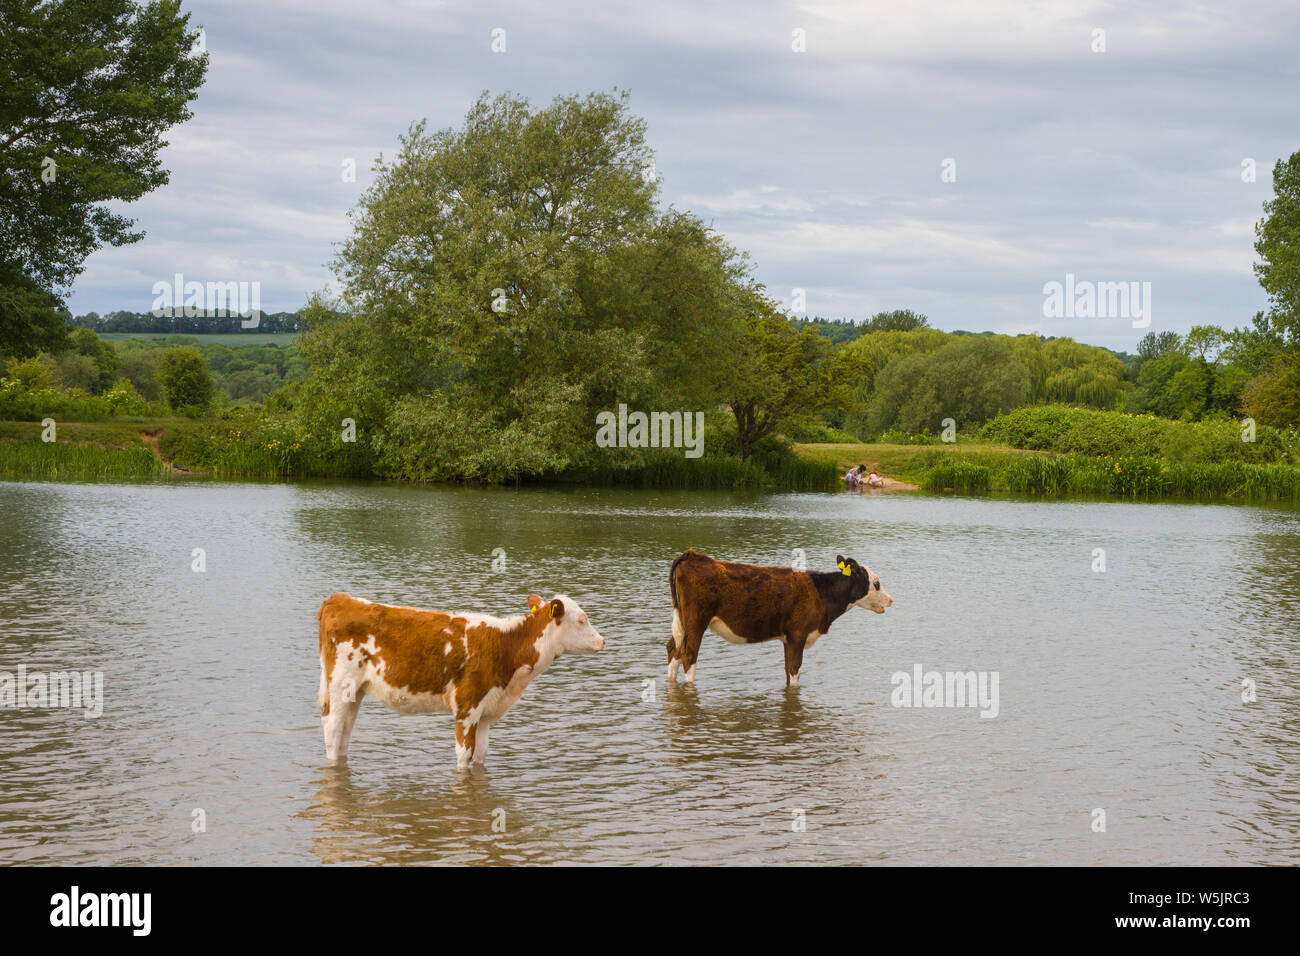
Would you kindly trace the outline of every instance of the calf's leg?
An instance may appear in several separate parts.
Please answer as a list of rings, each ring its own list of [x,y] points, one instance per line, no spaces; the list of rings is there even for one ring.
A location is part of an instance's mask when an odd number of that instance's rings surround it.
[[[348,682],[338,682],[329,689],[329,698],[322,716],[322,722],[327,762],[332,765],[346,761],[350,738],[363,695],[361,691],[352,691],[351,686]]]
[[[672,621],[672,636],[666,643],[668,669],[667,674],[667,681],[671,683],[675,682],[680,658],[680,653],[684,636],[684,631],[680,612],[678,608],[674,606]]]
[[[803,653],[806,639],[793,635],[787,635],[783,642],[785,653],[785,669],[787,686],[798,686]]]
[[[700,613],[683,618],[684,634],[683,643],[679,653],[682,666],[685,671],[684,681],[690,683],[695,681],[695,667],[703,635],[708,625],[708,618],[702,618]]]
[[[466,769],[475,753],[477,735],[480,729],[476,723],[471,723],[458,719],[455,724],[457,766],[458,770]]]
[[[484,766],[488,748],[490,724],[486,723],[480,723],[477,729],[476,736],[476,741],[473,754],[473,762]]]

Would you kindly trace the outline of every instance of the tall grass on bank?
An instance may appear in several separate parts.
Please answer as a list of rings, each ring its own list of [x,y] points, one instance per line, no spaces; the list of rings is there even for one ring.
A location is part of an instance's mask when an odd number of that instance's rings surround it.
[[[992,468],[960,459],[953,459],[933,466],[924,475],[920,485],[924,490],[932,492],[950,490],[965,494],[986,494],[991,490]]]
[[[13,480],[107,481],[158,480],[172,477],[171,469],[158,459],[145,447],[115,449],[89,444],[28,440],[0,440],[0,479]]]
[[[305,435],[288,422],[267,418],[246,416],[235,420],[189,422],[169,427],[160,438],[159,447],[164,458],[186,469],[212,477],[229,478],[284,479],[309,477],[364,478],[375,477],[361,443],[326,442],[317,437]]]
[[[1095,456],[1022,456],[991,467],[955,458],[934,465],[923,475],[922,486],[928,491],[952,490],[959,493],[976,494],[1000,491],[1047,497],[1080,496],[1101,496],[1137,499],[1177,498],[1198,500],[1225,499],[1252,502],[1277,501],[1300,501],[1300,469],[1286,464],[1256,464],[1239,461],[1215,462],[1175,462],[1151,456]]]

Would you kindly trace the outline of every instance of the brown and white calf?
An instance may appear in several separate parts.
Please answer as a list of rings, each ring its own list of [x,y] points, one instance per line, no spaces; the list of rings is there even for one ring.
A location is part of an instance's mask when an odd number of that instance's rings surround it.
[[[363,697],[369,694],[403,715],[447,711],[454,716],[458,768],[485,761],[490,727],[516,703],[530,682],[563,653],[594,653],[606,644],[577,603],[562,594],[547,602],[530,594],[530,612],[505,619],[468,612],[443,612],[375,603],[338,592],[324,601],[318,614],[321,673],[319,696],[327,760],[332,763],[345,761],[353,725]]]
[[[780,640],[785,646],[786,685],[797,685],[804,651],[825,634],[836,619],[854,606],[882,613],[893,603],[875,574],[852,559],[837,557],[837,572],[812,572],[719,561],[691,550],[674,560],[669,576],[673,603],[672,638],[667,644],[669,682],[675,681],[679,662],[685,670],[685,681],[693,682],[699,649],[706,628],[732,643],[743,644]]]

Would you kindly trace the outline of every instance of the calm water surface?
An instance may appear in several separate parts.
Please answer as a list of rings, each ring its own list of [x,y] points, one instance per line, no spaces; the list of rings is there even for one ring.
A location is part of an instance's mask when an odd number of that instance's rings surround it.
[[[103,716],[58,709],[0,709],[0,862],[145,864],[496,863],[1217,864],[1300,863],[1300,512],[1229,506],[1016,501],[916,496],[770,496],[601,490],[454,490],[365,485],[84,485],[0,483],[0,671],[102,671]],[[367,700],[353,736],[349,769],[325,769],[318,712],[315,610],[336,589],[387,602],[515,614],[530,592],[573,595],[609,641],[601,655],[559,659],[494,730],[488,769],[457,774],[449,716],[401,717]],[[810,567],[829,569],[840,552],[872,566],[896,602],[883,617],[852,610],[806,655],[801,688],[785,689],[780,645],[736,647],[706,635],[695,686],[665,686],[669,562],[689,545],[723,558],[789,565],[801,549]],[[892,674],[924,670],[997,672],[1000,712],[891,706]],[[206,572],[192,571],[193,549],[205,549]],[[1253,680],[1257,701],[1243,703],[1243,680]],[[1094,548],[1105,549],[1105,573],[1094,572]],[[1096,809],[1105,810],[1105,832],[1092,832]],[[506,569],[493,570],[495,548],[504,548]]]

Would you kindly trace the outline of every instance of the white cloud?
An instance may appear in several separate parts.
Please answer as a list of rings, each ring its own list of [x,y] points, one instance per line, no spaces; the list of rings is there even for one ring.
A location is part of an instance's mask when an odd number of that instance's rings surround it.
[[[1296,10],[1276,0],[1223,9],[1197,0],[1138,0],[1132,3],[996,0],[887,4],[840,0],[710,5],[674,0],[649,5],[482,2],[469,7],[428,0],[188,0],[193,22],[205,26],[213,64],[191,122],[167,135],[171,184],[125,209],[149,232],[145,242],[94,254],[69,303],[75,312],[139,307],[141,285],[172,273],[255,273],[263,283],[263,302],[293,309],[329,280],[328,262],[380,151],[390,156],[408,123],[428,116],[431,129],[456,124],[480,90],[521,92],[537,104],[573,91],[631,89],[633,111],[646,118],[666,203],[693,210],[753,257],[757,277],[772,289],[808,288],[810,310],[861,318],[886,308],[917,308],[942,327],[1024,329],[1041,326],[1041,284],[1064,273],[1157,281],[1162,320],[1184,329],[1195,323],[1242,324],[1264,301],[1252,274],[1254,225],[1268,196],[1271,163],[1300,147],[1282,118],[1300,113],[1300,88],[1291,82]],[[1098,326],[1065,333],[1123,347],[1134,341],[1131,330]],[[338,174],[343,157],[356,159],[358,183],[343,184]],[[508,53],[490,52],[490,30],[507,29]],[[1239,181],[1243,157],[1257,159],[1258,182]],[[1090,52],[1092,28],[1107,30],[1107,53]],[[956,158],[958,182],[940,182],[940,162]],[[794,27],[808,31],[808,53],[789,49]]]

